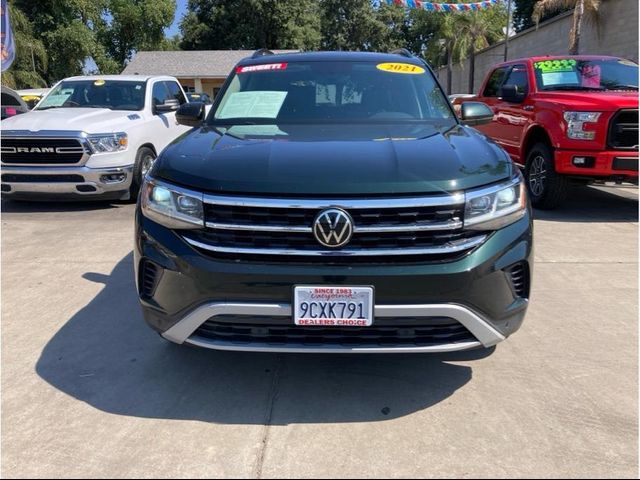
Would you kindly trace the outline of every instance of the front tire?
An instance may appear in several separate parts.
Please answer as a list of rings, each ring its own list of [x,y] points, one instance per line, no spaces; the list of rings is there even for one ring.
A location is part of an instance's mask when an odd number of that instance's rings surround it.
[[[566,197],[568,188],[568,179],[555,171],[554,158],[551,148],[546,143],[536,143],[528,153],[525,171],[525,177],[529,194],[533,207],[540,209],[555,209],[563,202]]]
[[[139,191],[145,176],[152,166],[156,158],[155,152],[150,147],[141,147],[137,152],[134,166],[132,183],[130,189],[130,199],[135,202],[137,198]]]

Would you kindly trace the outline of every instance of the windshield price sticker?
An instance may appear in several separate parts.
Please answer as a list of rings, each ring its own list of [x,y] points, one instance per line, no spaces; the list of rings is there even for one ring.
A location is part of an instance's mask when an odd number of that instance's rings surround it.
[[[380,70],[394,73],[409,74],[421,74],[425,73],[425,69],[419,66],[414,65],[405,63],[382,63],[377,65],[377,68]]]
[[[273,64],[255,65],[236,67],[236,74],[255,72],[272,71],[285,70],[289,64],[286,63],[275,63]]]
[[[339,287],[317,286],[296,286],[294,292],[294,321],[297,326],[338,327],[364,327],[373,325],[373,287]]]
[[[534,64],[535,68],[539,70],[543,73],[570,72],[575,70],[578,62],[574,59],[555,59],[553,60],[539,61]]]

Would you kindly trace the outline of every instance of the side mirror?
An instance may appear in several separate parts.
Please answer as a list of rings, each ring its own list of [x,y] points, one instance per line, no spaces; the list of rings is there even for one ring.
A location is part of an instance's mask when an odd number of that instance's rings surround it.
[[[179,124],[192,127],[196,127],[203,123],[205,115],[205,106],[203,102],[188,102],[180,106],[176,113],[176,120]]]
[[[178,110],[180,104],[177,99],[167,99],[164,103],[160,104],[156,104],[154,108],[156,113],[166,113]]]
[[[524,101],[527,95],[516,85],[503,85],[500,90],[499,95],[502,99],[508,102],[513,103],[520,103]]]
[[[484,103],[471,101],[473,102],[463,102],[460,111],[460,117],[463,124],[470,126],[475,126],[490,123],[493,119],[493,110]]]

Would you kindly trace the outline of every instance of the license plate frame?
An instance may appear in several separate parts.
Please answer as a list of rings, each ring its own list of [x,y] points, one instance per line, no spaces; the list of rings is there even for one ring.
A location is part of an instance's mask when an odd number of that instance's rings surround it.
[[[375,290],[373,286],[316,285],[295,285],[293,289],[292,318],[295,326],[312,327],[341,328],[350,327],[359,328],[372,326],[374,321]],[[301,304],[307,302],[307,309]]]

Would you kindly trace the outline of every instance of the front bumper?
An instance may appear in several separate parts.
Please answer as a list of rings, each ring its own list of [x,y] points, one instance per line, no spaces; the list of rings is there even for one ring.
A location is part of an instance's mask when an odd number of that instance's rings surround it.
[[[637,183],[638,175],[638,151],[591,151],[569,150],[555,150],[555,161],[556,171],[561,174],[584,177],[591,177],[601,179],[621,179]],[[585,166],[578,166],[573,162],[576,157],[583,157],[587,159]]]
[[[57,166],[53,167],[25,166],[3,166],[1,168],[2,180],[1,187],[2,195],[12,198],[96,198],[128,199],[133,176],[133,165],[121,167],[95,168],[84,166]]]
[[[145,320],[150,326],[170,341],[223,350],[311,352],[440,352],[492,346],[514,333],[521,325],[527,309],[532,250],[532,229],[530,212],[517,222],[493,234],[480,246],[456,261],[436,263],[419,262],[409,264],[405,258],[397,263],[337,265],[311,264],[292,259],[285,262],[216,259],[202,254],[193,248],[176,233],[142,216],[138,210],[136,217],[136,243],[134,252],[137,284]],[[199,333],[208,321],[239,322],[286,328],[293,327],[291,308],[293,285],[372,285],[375,290],[374,324],[392,328],[395,322],[410,320],[417,327],[430,325],[436,319],[446,318],[464,326],[472,336],[463,341],[435,343],[427,345],[349,344],[258,341],[240,342],[207,336]],[[515,264],[526,264],[527,278],[526,296],[515,293],[507,271]],[[145,280],[141,262],[151,262],[156,270],[153,288],[141,294]]]

